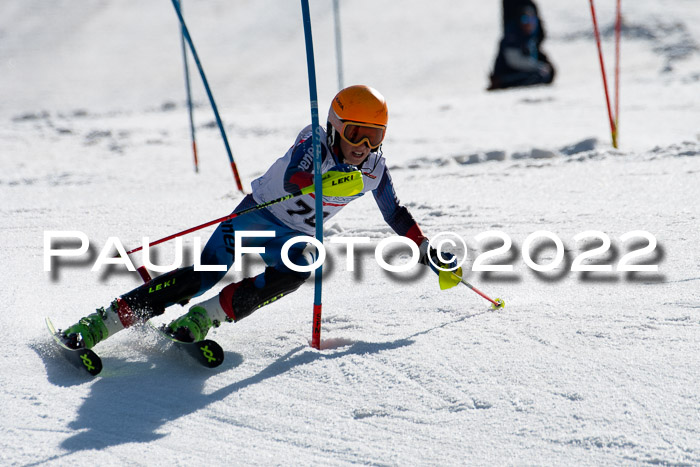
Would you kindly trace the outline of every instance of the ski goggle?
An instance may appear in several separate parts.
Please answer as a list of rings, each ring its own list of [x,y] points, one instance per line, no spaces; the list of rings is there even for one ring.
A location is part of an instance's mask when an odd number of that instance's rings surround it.
[[[376,149],[382,142],[385,135],[386,127],[381,125],[377,125],[365,123],[349,122],[343,122],[342,132],[340,132],[341,138],[351,145],[356,146],[360,145],[366,142],[371,149]]]

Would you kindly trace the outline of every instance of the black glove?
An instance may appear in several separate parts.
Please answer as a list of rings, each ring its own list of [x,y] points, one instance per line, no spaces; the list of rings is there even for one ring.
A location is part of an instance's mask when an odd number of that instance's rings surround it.
[[[431,246],[429,240],[425,239],[421,244],[419,248],[420,252],[419,263],[430,266],[432,270],[439,274],[440,270],[454,270],[457,266],[457,260],[456,256],[448,252],[442,252],[438,253],[438,250]]]

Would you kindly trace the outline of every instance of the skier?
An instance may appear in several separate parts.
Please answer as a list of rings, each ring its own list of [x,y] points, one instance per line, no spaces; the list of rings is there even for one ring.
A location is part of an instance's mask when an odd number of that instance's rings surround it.
[[[547,56],[541,49],[541,45],[544,39],[544,31],[535,4],[529,0],[504,0],[503,5],[504,16],[503,23],[504,33],[499,46],[499,50],[490,80],[489,90],[501,89],[520,86],[527,86],[539,84],[549,84],[554,80],[555,71]]]
[[[243,230],[274,231],[275,237],[249,238],[246,246],[266,247],[262,256],[267,266],[263,273],[226,286],[214,297],[192,306],[187,313],[171,322],[165,330],[178,340],[190,342],[203,340],[211,327],[226,322],[237,322],[267,304],[298,289],[311,273],[293,271],[284,265],[281,258],[281,246],[291,238],[301,235],[314,236],[315,203],[313,195],[308,194],[236,217],[220,224],[210,238],[201,254],[201,265],[225,265],[230,269],[234,260],[234,232]],[[322,170],[362,171],[365,186],[360,194],[343,198],[324,198],[324,218],[331,218],[348,203],[371,191],[386,221],[396,233],[412,240],[420,247],[420,263],[429,264],[428,254],[436,264],[453,263],[454,258],[443,251],[443,262],[407,209],[398,201],[381,149],[387,127],[388,111],[384,97],[374,89],[360,84],[341,90],[331,102],[326,131],[321,130],[322,148]],[[197,271],[192,266],[177,269],[157,277],[116,299],[108,306],[100,309],[61,332],[61,338],[70,348],[91,348],[99,342],[123,329],[161,314],[171,305],[186,303],[210,289],[225,275],[227,271]],[[300,132],[291,148],[260,177],[252,182],[252,192],[243,199],[236,209],[241,210],[275,199],[313,184],[312,129],[310,125]],[[295,243],[288,253],[289,261],[300,266],[312,264],[304,254],[306,243]]]

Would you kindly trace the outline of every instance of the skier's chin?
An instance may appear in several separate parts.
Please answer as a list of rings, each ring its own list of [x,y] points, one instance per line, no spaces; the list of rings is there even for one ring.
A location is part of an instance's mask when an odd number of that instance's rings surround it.
[[[345,163],[356,166],[360,166],[365,161],[369,154],[360,156],[351,153],[350,155],[347,155],[343,158],[345,159]]]

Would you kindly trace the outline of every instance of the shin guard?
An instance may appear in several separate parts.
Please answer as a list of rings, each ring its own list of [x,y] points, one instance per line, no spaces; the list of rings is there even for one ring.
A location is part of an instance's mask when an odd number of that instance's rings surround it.
[[[195,271],[193,266],[181,268],[159,276],[118,298],[118,315],[124,327],[128,327],[136,323],[145,321],[164,312],[167,307],[176,304],[184,305],[199,291],[201,282],[200,273]]]
[[[298,289],[306,279],[298,275],[280,272],[272,267],[267,267],[264,273],[264,285],[259,288],[255,286],[256,278],[247,278],[240,282],[231,284],[223,289],[219,295],[220,305],[230,319],[236,322],[248,316],[256,310]]]

